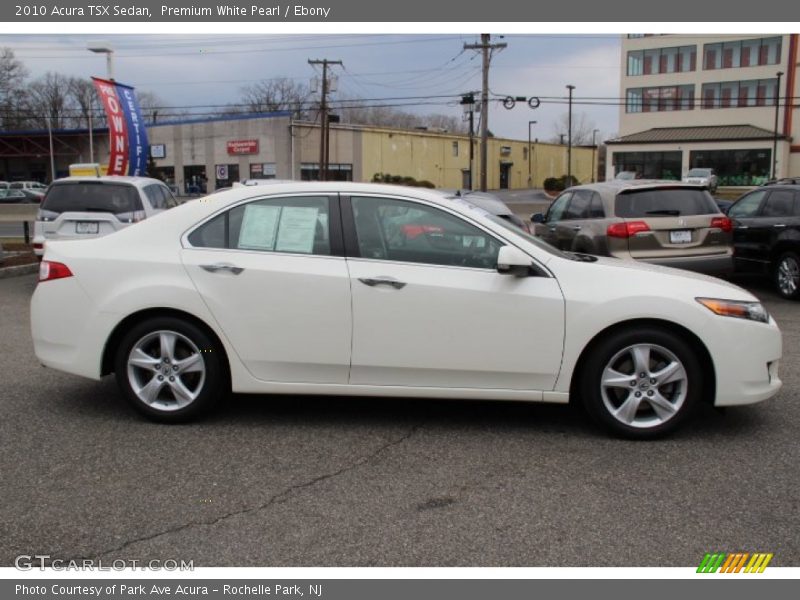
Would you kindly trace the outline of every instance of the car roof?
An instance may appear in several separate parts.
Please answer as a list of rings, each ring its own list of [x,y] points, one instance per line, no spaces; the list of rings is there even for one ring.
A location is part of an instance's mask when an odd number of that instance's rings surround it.
[[[603,182],[580,185],[568,188],[564,191],[572,191],[580,189],[586,189],[603,193],[607,195],[611,194],[615,195],[625,191],[641,189],[677,188],[696,189],[706,189],[703,185],[670,180],[639,179],[633,180],[621,180],[615,179]]]
[[[58,185],[67,183],[84,182],[120,183],[132,185],[140,187],[155,183],[160,184],[164,183],[160,180],[148,177],[134,176],[104,175],[106,176],[71,176],[58,179],[54,181],[51,185]]]

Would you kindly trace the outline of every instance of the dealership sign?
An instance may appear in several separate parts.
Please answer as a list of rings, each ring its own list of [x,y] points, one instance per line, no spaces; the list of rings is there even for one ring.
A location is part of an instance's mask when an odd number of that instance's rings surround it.
[[[259,151],[259,143],[257,139],[252,139],[248,140],[231,140],[227,141],[227,153],[230,155],[244,155],[257,154]]]
[[[93,82],[105,109],[109,127],[109,159],[108,174],[140,176],[146,173],[148,146],[148,141],[145,126],[133,88],[116,82],[93,77]]]

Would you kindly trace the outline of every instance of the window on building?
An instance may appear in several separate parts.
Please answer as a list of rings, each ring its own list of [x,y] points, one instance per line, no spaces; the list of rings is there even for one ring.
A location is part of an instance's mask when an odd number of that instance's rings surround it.
[[[632,76],[694,71],[696,67],[696,46],[686,46],[682,47],[675,47],[645,50],[629,51],[627,57],[627,75]]]
[[[352,164],[346,164],[332,163],[328,165],[327,176],[327,181],[353,181],[352,170]],[[319,180],[319,163],[301,163],[301,181],[315,181]]]
[[[615,173],[623,171],[632,171],[642,178],[649,179],[681,180],[682,151],[671,151],[669,152],[615,152],[612,157]]]
[[[740,40],[721,43],[708,44],[704,45],[704,68],[707,70],[746,67],[750,66],[779,64],[781,56],[781,37],[775,37],[750,40]]]
[[[626,91],[626,113],[690,110],[694,109],[694,85],[684,85],[682,86],[667,86],[647,88],[631,88]]]
[[[759,65],[767,65],[778,64],[780,61],[781,47],[781,37],[775,37],[761,40]]]
[[[690,152],[689,160],[691,168],[713,168],[718,177],[718,184],[724,186],[735,186],[760,185],[766,182],[769,177],[771,164],[771,149],[743,149],[741,150],[699,150]]]
[[[766,80],[756,80],[710,83],[702,85],[702,105],[704,109],[758,106],[774,106],[776,101],[777,78]]]
[[[453,141],[452,144],[452,156],[454,157],[458,157],[459,155],[459,142],[457,141]]]
[[[680,65],[679,72],[690,72],[696,70],[696,46],[684,46],[679,49],[679,55]]]
[[[644,54],[643,51],[628,51],[627,74],[629,76],[637,76],[643,74],[643,58]]]
[[[704,50],[704,68],[707,70],[720,69],[722,62],[722,43],[717,43],[715,44],[706,44]]]
[[[643,108],[642,103],[642,88],[634,88],[632,89],[628,89],[626,93],[626,112],[631,113],[637,113],[642,112]]]
[[[659,71],[659,64],[660,50],[658,49],[644,50],[643,74],[646,75],[660,72]]]

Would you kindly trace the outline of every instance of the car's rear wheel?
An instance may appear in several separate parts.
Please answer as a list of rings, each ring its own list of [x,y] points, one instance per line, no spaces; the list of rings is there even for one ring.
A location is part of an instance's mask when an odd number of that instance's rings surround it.
[[[778,259],[775,264],[774,275],[775,286],[779,294],[783,297],[789,299],[798,299],[800,296],[800,259],[796,253],[792,252],[784,252]]]
[[[199,327],[189,322],[174,317],[158,317],[136,324],[122,339],[115,358],[115,369],[117,382],[126,399],[140,412],[149,418],[163,422],[179,422],[192,419],[210,409],[223,393],[226,380],[221,352],[209,335]]]
[[[601,341],[593,348],[580,373],[580,393],[587,411],[594,420],[617,435],[637,439],[649,439],[664,435],[677,428],[699,401],[703,387],[703,373],[695,352],[683,338],[659,328],[643,328],[618,331]]]

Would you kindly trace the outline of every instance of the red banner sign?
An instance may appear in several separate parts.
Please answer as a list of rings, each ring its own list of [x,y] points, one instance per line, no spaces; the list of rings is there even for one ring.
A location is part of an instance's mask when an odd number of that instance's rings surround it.
[[[253,139],[249,140],[233,140],[227,141],[227,153],[230,155],[242,155],[257,154],[259,151],[259,143],[257,139]]]
[[[114,82],[93,78],[94,84],[103,104],[107,117],[109,129],[110,156],[108,170],[108,175],[127,175],[128,159],[128,135],[125,115],[118,96],[116,86]]]

